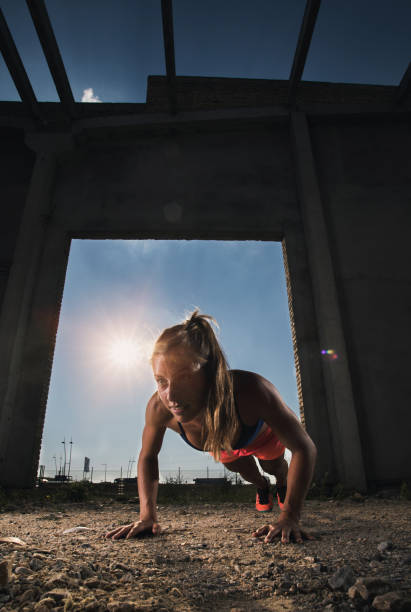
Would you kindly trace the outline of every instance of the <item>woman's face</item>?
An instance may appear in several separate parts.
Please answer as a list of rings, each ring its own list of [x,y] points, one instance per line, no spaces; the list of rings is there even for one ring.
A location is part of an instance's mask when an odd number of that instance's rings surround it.
[[[189,422],[201,415],[204,410],[207,392],[207,381],[204,369],[198,365],[192,352],[183,347],[175,347],[167,353],[155,355],[152,361],[153,371],[157,386],[159,396],[163,404],[179,422]]]

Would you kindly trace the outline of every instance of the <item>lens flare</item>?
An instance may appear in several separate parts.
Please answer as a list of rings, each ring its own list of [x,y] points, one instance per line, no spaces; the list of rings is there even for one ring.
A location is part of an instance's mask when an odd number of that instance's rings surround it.
[[[326,355],[328,357],[332,360],[334,360],[338,359],[338,355],[335,351],[334,349],[322,349],[321,352],[322,355]]]

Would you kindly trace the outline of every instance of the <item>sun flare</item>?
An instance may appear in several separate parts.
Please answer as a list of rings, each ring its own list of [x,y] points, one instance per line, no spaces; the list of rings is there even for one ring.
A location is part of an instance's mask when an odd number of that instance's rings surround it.
[[[113,341],[108,347],[107,356],[112,365],[124,369],[135,367],[143,357],[141,348],[134,339],[120,338]]]

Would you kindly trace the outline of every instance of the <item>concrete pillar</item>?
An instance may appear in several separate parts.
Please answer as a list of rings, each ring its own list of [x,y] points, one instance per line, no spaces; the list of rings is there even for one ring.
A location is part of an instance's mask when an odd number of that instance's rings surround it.
[[[26,139],[26,144],[36,151],[37,155],[28,192],[13,259],[0,316],[0,484],[8,486],[32,486],[33,482],[25,472],[16,481],[15,472],[9,461],[10,449],[18,447],[22,464],[32,461],[32,440],[16,439],[16,432],[13,426],[16,416],[16,400],[22,375],[22,362],[33,297],[38,277],[38,272],[43,251],[45,235],[49,219],[52,214],[52,196],[55,172],[58,154],[73,147],[71,136],[64,134],[29,134]]]
[[[335,461],[339,480],[345,484],[360,490],[366,490],[366,482],[358,423],[353,394],[345,341],[342,326],[333,267],[329,247],[327,230],[313,155],[307,119],[304,113],[294,111],[291,115],[291,126],[294,149],[296,175],[309,264],[320,345],[322,349],[333,349],[339,357],[334,360],[321,354],[329,420],[332,434],[332,443],[335,454]]]

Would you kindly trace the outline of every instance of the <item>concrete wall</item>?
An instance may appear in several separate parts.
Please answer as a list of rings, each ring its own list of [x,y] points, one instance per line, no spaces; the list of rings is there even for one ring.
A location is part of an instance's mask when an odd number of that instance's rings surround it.
[[[24,143],[25,134],[23,130],[0,128],[0,169],[1,203],[0,244],[0,309],[10,269],[13,259],[14,250],[29,183],[34,163],[35,155]]]
[[[326,216],[348,351],[367,478],[371,481],[385,481],[410,478],[411,378],[409,374],[411,337],[411,239],[411,134],[408,121],[390,119],[339,119],[312,122],[311,131],[324,208]]]
[[[320,449],[317,476],[328,472],[331,480],[361,483],[363,468],[361,457],[349,466],[355,436],[359,434],[367,481],[396,481],[411,477],[411,464],[405,460],[409,447],[407,352],[409,344],[410,281],[407,233],[410,227],[410,197],[409,136],[403,124],[394,121],[334,118],[312,120],[304,137],[301,120],[293,127],[300,153],[296,163],[288,118],[283,112],[279,118],[212,122],[206,116],[185,125],[162,120],[162,127],[127,128],[122,118],[122,129],[99,127],[59,138],[44,133],[33,145],[37,155],[16,253],[18,257],[9,278],[1,321],[0,483],[29,486],[35,478],[70,238],[75,237],[246,239],[283,240],[286,248],[296,345],[298,351],[305,421],[309,432]],[[1,184],[8,211],[20,211],[34,157],[22,145],[21,136],[17,141],[14,165]],[[343,332],[338,335],[348,350],[334,366],[321,358],[320,336],[339,329],[340,313]],[[325,217],[325,238],[319,251],[315,236],[319,213]],[[5,213],[12,235],[16,236],[17,218],[10,212]],[[321,276],[322,258],[331,260],[326,279]],[[310,163],[310,172],[301,177],[301,159]],[[332,306],[322,299],[329,292],[338,295]],[[10,258],[15,241],[14,237],[5,250]],[[309,215],[314,202],[317,213],[315,221]],[[344,406],[353,412],[344,422]],[[353,402],[345,391],[352,383]],[[324,322],[320,310],[325,307],[328,320]],[[333,395],[333,385],[345,393]],[[352,473],[358,468],[358,480]]]

